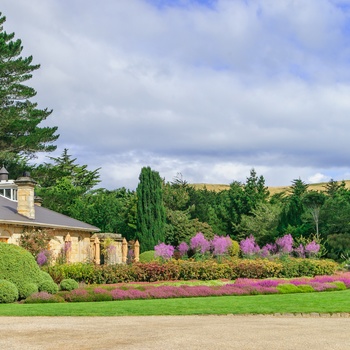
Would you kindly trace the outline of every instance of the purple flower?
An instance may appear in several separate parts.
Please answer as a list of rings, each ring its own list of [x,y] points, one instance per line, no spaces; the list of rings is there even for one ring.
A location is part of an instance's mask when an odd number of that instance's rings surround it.
[[[37,259],[36,260],[39,266],[42,266],[46,264],[48,260],[48,256],[47,256],[48,254],[46,250],[42,250],[42,252],[41,250],[37,256]]]
[[[305,258],[305,250],[302,244],[300,244],[299,247],[295,248],[294,251],[298,257],[303,258]]]
[[[292,252],[293,248],[293,239],[291,235],[292,234],[289,234],[275,240],[278,247],[282,253],[286,253],[288,254]]]
[[[170,259],[173,256],[174,252],[174,248],[172,245],[168,245],[164,243],[160,243],[154,247],[155,253],[155,257],[160,257],[166,260]]]
[[[211,243],[213,248],[213,253],[215,256],[219,256],[223,255],[227,253],[229,248],[232,244],[232,242],[229,237],[227,237],[219,236],[215,235]]]
[[[181,257],[187,254],[187,253],[189,249],[189,247],[187,243],[183,242],[178,246],[178,248],[179,252],[181,256]]]
[[[305,246],[305,251],[309,256],[313,256],[317,254],[318,253],[320,249],[320,245],[318,244],[314,241],[313,241],[309,243]]]
[[[249,256],[254,255],[254,254],[259,252],[260,250],[260,248],[255,241],[255,239],[251,234],[250,236],[240,242],[240,248],[243,254]]]
[[[204,237],[203,233],[199,232],[195,235],[195,236],[191,238],[190,245],[191,249],[198,251],[202,254],[205,254],[210,248],[210,242]]]

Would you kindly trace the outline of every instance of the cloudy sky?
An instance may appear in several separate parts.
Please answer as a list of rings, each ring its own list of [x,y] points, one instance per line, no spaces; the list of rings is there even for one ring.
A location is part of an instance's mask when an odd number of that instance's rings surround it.
[[[87,164],[91,170],[101,166],[101,186],[111,189],[124,187],[135,189],[142,166],[150,166],[169,182],[180,172],[188,182],[229,183],[235,180],[244,182],[252,167],[264,177],[268,186],[290,185],[293,179],[300,178],[308,183],[350,178],[350,0],[38,0],[1,0],[0,10],[7,18],[4,27],[7,32],[14,32],[24,45],[23,55],[33,55],[34,62],[42,65],[27,84],[38,90],[35,99],[41,108],[48,107],[54,111],[45,124],[59,127],[58,156],[66,147],[80,164]],[[37,161],[49,161],[43,155]]]

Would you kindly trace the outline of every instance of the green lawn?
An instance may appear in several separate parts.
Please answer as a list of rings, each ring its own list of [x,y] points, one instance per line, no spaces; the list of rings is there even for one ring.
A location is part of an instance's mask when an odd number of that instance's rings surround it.
[[[283,313],[308,313],[312,312],[325,313],[350,312],[350,290],[343,291],[293,294],[264,295],[246,296],[233,296],[190,298],[161,299],[145,300],[132,300],[105,302],[63,303],[55,304],[0,304],[0,316],[130,316],[153,315],[198,315],[221,314],[260,314]]]

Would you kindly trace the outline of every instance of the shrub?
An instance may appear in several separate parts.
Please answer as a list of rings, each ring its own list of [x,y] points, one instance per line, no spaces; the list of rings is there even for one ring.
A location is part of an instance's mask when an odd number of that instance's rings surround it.
[[[171,259],[174,253],[174,248],[172,245],[168,245],[164,243],[160,243],[154,247],[155,252],[154,255],[155,257],[159,257],[164,260],[168,260]]]
[[[155,251],[153,250],[149,250],[151,251],[146,251],[140,254],[139,257],[139,261],[142,262],[148,262],[156,260],[155,255]]]
[[[299,293],[301,292],[299,288],[296,285],[288,283],[284,283],[286,284],[281,284],[277,286],[277,288],[278,292],[282,294]]]
[[[19,294],[16,285],[9,281],[1,279],[0,282],[0,303],[10,303],[14,302],[18,300]]]
[[[307,285],[303,284],[298,286],[299,292],[304,293],[315,292],[314,288],[310,285]]]
[[[28,251],[21,247],[11,244],[0,242],[0,276],[4,279],[9,281],[15,284],[20,293],[19,297],[21,298],[25,297],[27,287],[24,285],[31,283],[38,285],[42,282],[43,275],[33,256]]]
[[[65,279],[61,281],[60,285],[60,289],[63,290],[70,291],[78,288],[79,286],[78,282],[73,279]]]
[[[45,271],[41,270],[40,272],[41,276],[41,281],[53,281],[53,280],[49,273]]]
[[[24,303],[60,303],[65,302],[64,298],[58,295],[54,295],[47,293],[49,292],[41,291],[43,292],[38,292],[33,294],[24,300]]]
[[[25,299],[31,295],[38,292],[38,285],[34,283],[32,283],[28,282],[30,283],[25,283],[21,285],[18,289],[19,295],[19,299]]]
[[[45,280],[40,283],[39,284],[39,290],[40,292],[44,291],[50,293],[50,294],[54,294],[58,292],[58,285],[52,281]]]
[[[232,243],[228,250],[230,256],[234,257],[238,257],[240,252],[240,246],[238,242],[234,240],[231,239]]]

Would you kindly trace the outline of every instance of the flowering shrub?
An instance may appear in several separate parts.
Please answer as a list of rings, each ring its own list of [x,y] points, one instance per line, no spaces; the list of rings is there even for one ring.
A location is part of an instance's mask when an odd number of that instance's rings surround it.
[[[276,242],[278,248],[282,253],[289,254],[293,251],[293,239],[291,235],[292,234],[288,234],[276,240]]]
[[[174,248],[172,245],[168,245],[164,243],[160,243],[154,247],[155,252],[154,255],[155,257],[159,257],[165,260],[170,260],[174,253]]]
[[[215,235],[211,243],[211,244],[213,248],[213,255],[216,256],[222,256],[227,254],[228,252],[228,250],[232,244],[232,243],[231,239],[227,236],[228,237],[219,236]]]
[[[320,250],[320,244],[318,244],[314,241],[313,241],[309,243],[305,246],[305,252],[311,257],[315,256]]]
[[[201,254],[203,255],[210,250],[210,242],[204,237],[203,233],[199,232],[195,235],[195,236],[191,238],[190,242],[190,246],[197,254]]]
[[[187,243],[183,242],[178,246],[178,250],[180,254],[180,255],[182,258],[187,255],[187,253],[189,249],[189,247]]]
[[[242,254],[246,257],[251,257],[257,254],[260,250],[260,248],[255,241],[255,239],[251,234],[250,236],[240,242],[240,248],[242,252]]]
[[[24,300],[24,303],[60,303],[65,302],[64,298],[61,296],[57,295],[53,295],[46,292],[38,292],[31,295]]]

